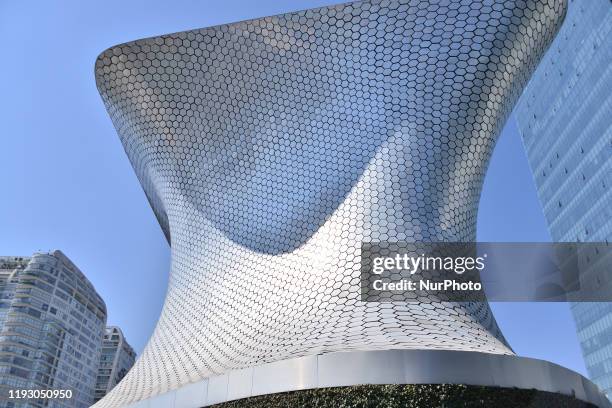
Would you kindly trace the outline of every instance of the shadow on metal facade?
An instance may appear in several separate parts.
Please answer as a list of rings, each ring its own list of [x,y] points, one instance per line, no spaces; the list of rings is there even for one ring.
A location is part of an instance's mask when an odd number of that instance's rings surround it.
[[[129,157],[172,248],[172,268],[165,306],[150,343],[127,376],[97,407],[113,407],[144,399],[218,373],[288,358],[339,351],[389,349],[447,349],[512,354],[486,303],[367,303],[360,301],[360,246],[363,241],[473,241],[482,182],[497,135],[537,62],[554,36],[565,12],[564,0],[527,0],[455,1],[387,0],[357,2],[145,39],[113,47],[100,55],[95,68],[98,88]]]

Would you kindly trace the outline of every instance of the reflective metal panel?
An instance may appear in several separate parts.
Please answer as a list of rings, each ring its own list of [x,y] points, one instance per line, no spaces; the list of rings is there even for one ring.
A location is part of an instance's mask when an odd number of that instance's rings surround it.
[[[367,303],[360,301],[360,246],[363,241],[473,241],[479,196],[486,167],[499,130],[536,63],[554,35],[564,13],[564,0],[519,0],[461,1],[386,0],[357,2],[168,35],[119,45],[102,53],[95,64],[98,87],[128,155],[172,247],[172,269],[165,306],[153,336],[132,371],[98,406],[115,407],[150,397],[211,376],[289,358],[352,350],[421,349],[469,350],[511,355],[486,303]]]
[[[227,382],[232,373],[210,378],[216,380],[198,385],[214,396],[194,406],[193,401],[177,399],[183,388],[162,394],[147,401],[149,408],[194,408],[246,397],[312,388],[335,387],[369,384],[457,384],[537,390],[572,396],[580,400],[589,402],[600,408],[610,408],[612,405],[593,383],[580,375],[560,366],[545,361],[509,355],[499,355],[475,352],[440,350],[377,350],[333,353],[311,357],[316,361],[313,382],[306,387],[296,386],[286,387],[281,378],[296,375],[296,367],[294,359],[285,360],[286,365],[271,363],[253,367],[233,381]],[[237,390],[250,389],[249,394],[237,396]],[[175,404],[171,403],[176,394]],[[128,408],[137,408],[131,404]],[[223,394],[226,398],[218,398]]]

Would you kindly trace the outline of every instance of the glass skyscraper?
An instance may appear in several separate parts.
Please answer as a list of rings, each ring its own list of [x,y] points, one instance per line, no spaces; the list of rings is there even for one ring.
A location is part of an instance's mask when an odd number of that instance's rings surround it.
[[[37,253],[30,257],[0,257],[0,408],[22,407],[26,408],[45,407],[88,407],[93,403],[95,382],[107,316],[105,304],[92,285],[76,266],[60,250],[47,253]],[[15,390],[70,390],[72,398],[32,399],[15,399],[10,397]]]
[[[120,328],[112,326],[106,328],[103,343],[99,366],[95,392],[95,402],[103,397],[120,382],[134,364],[135,360],[136,354],[131,346],[127,341]]]
[[[608,0],[572,0],[569,4],[567,17],[557,37],[532,78],[515,110],[515,114],[553,240],[560,242],[599,242],[604,246],[610,245],[612,238],[612,94],[612,2]],[[572,303],[572,309],[585,361],[590,377],[610,398],[612,394],[612,303]]]

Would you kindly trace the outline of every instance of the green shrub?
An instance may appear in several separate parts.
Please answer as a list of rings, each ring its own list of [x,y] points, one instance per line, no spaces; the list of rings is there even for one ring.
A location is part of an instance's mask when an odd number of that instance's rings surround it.
[[[404,408],[470,408],[474,407],[513,408],[596,408],[591,404],[586,403],[569,396],[535,390],[476,386],[442,384],[440,385],[364,385],[345,387],[323,388],[257,396],[215,405],[215,408]]]

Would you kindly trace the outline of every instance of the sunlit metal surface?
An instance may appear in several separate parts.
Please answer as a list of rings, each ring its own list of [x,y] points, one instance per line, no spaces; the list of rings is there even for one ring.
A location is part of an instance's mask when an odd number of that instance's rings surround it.
[[[165,307],[149,344],[128,376],[97,406],[116,407],[155,396],[207,377],[284,359],[349,350],[438,349],[512,354],[485,303],[440,303],[434,304],[366,303],[359,300],[360,246],[362,241],[474,241],[478,201],[485,171],[498,133],[528,77],[557,30],[564,13],[565,1],[506,0],[462,1],[383,0],[357,2],[168,35],[119,45],[102,53],[95,64],[98,87],[128,155],[172,248],[172,268]]]
[[[196,408],[254,396],[316,388],[339,387],[366,384],[461,384],[535,390],[563,394],[591,403],[600,408],[610,408],[612,405],[593,383],[580,375],[558,365],[545,361],[515,356],[461,351],[437,350],[380,350],[331,353],[323,355],[313,355],[280,361],[234,371],[223,375],[207,378],[130,406],[129,408]]]

